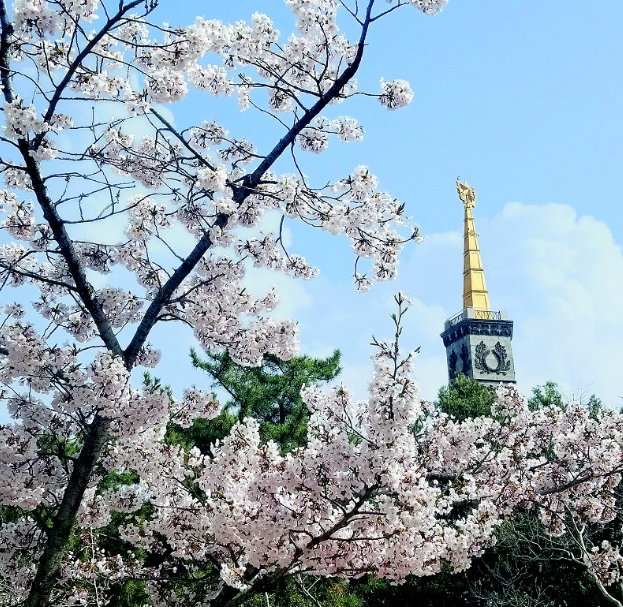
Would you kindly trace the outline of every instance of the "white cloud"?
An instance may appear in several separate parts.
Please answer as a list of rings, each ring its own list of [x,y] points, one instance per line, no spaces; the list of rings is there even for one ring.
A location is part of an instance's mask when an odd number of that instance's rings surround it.
[[[505,303],[511,318],[515,319],[515,333],[513,343],[518,381],[524,389],[547,380],[557,381],[568,394],[580,392],[595,393],[608,405],[617,408],[623,404],[619,397],[623,394],[619,379],[623,341],[623,253],[606,224],[590,216],[579,216],[571,207],[559,204],[533,205],[510,203],[487,225],[481,226],[481,242],[486,272],[490,266],[493,271],[489,286],[491,296]]]

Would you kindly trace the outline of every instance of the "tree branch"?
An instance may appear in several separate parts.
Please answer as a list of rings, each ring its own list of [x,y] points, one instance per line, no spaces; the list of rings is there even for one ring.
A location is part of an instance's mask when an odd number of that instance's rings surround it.
[[[64,555],[76,519],[76,515],[91,477],[93,469],[101,454],[106,441],[110,422],[101,417],[97,416],[90,427],[79,456],[77,457],[57,514],[53,518],[53,525],[47,530],[47,539],[43,553],[38,562],[37,571],[28,596],[22,607],[47,607],[49,603],[49,598],[57,580]]]
[[[14,99],[14,95],[10,73],[10,51],[12,43],[12,38],[14,29],[12,24],[9,22],[8,17],[5,0],[0,0],[0,25],[1,29],[0,38],[0,80],[2,84],[5,98],[8,103],[12,103]]]
[[[144,0],[134,0],[123,7],[123,1],[120,1],[118,12],[110,18],[98,33],[90,39],[88,43],[75,59],[68,69],[65,75],[56,88],[43,119],[45,122],[49,122],[53,115],[57,105],[61,98],[62,94],[77,70],[85,59],[102,39],[121,19],[126,13],[144,2]]]
[[[190,254],[175,271],[167,281],[160,289],[147,310],[130,343],[123,354],[128,370],[133,366],[140,349],[144,344],[151,330],[155,324],[162,309],[169,301],[174,292],[199,262],[207,250],[213,245],[208,233],[205,233]],[[219,214],[214,225],[218,227],[225,227],[228,217],[223,214]]]
[[[281,139],[253,172],[245,176],[241,186],[232,186],[234,201],[240,205],[249,196],[265,174],[304,128],[308,126],[333,99],[337,97],[342,89],[356,74],[362,59],[369,25],[371,21],[371,12],[375,0],[370,0],[354,60],[315,105],[298,120],[287,134]],[[191,253],[184,261],[160,290],[146,312],[144,317],[124,354],[127,368],[131,368],[157,319],[161,310],[167,303],[175,290],[191,272],[212,244],[208,235],[204,234]],[[227,223],[227,216],[219,214],[215,226],[224,227]]]
[[[276,145],[255,170],[243,180],[243,191],[255,188],[259,183],[264,174],[269,170],[287,147],[293,143],[302,130],[308,126],[329,104],[332,100],[338,96],[343,88],[355,75],[360,65],[363,55],[369,26],[372,21],[371,13],[375,0],[370,0],[366,12],[366,16],[364,20],[355,58],[322,97],[317,101]]]
[[[76,285],[75,289],[92,317],[102,340],[108,349],[117,356],[122,356],[122,351],[109,320],[106,315],[93,287],[89,282],[72,240],[69,236],[49,194],[41,172],[39,162],[30,155],[30,146],[26,140],[20,138],[19,143],[20,151],[25,162],[27,171],[32,183],[32,187],[45,219],[50,227],[68,268],[70,274]]]

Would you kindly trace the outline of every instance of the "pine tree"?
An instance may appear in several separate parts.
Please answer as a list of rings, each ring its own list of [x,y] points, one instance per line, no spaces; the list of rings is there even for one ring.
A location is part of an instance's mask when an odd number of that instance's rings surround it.
[[[197,418],[189,429],[176,428],[173,432],[176,442],[197,446],[202,452],[207,453],[212,443],[227,436],[235,423],[251,416],[260,421],[260,435],[263,442],[274,441],[283,453],[306,444],[308,412],[300,396],[301,389],[307,385],[321,385],[332,381],[340,372],[340,352],[336,349],[332,355],[324,359],[301,356],[285,361],[273,355],[265,355],[259,367],[247,367],[237,364],[226,351],[208,355],[203,360],[194,349],[191,353],[193,365],[207,373],[212,381],[212,388],[227,395],[228,399],[220,415],[211,420]]]

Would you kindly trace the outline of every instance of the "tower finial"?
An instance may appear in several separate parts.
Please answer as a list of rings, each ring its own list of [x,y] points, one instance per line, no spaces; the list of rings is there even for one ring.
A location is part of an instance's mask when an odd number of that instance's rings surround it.
[[[474,188],[469,187],[468,182],[462,183],[458,177],[457,180],[457,191],[461,200],[467,209],[468,205],[471,209],[476,206],[476,192]]]
[[[475,227],[472,210],[476,203],[476,194],[475,189],[470,187],[467,183],[462,183],[457,177],[457,191],[465,209],[464,238],[464,273],[463,308],[471,308],[489,310],[490,306]]]

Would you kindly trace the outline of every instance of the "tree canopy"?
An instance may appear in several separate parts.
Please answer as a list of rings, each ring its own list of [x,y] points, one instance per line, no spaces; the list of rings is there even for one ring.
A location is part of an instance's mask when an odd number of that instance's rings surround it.
[[[457,375],[449,385],[441,387],[438,393],[438,397],[435,403],[437,409],[459,420],[491,415],[491,410],[495,402],[495,390],[463,375]]]

